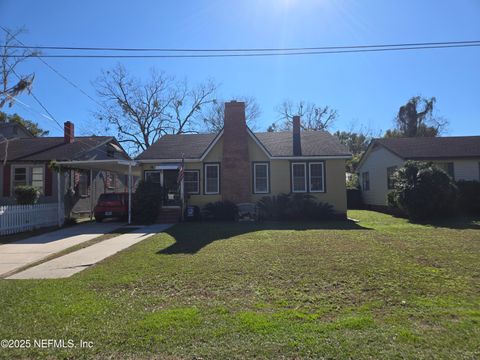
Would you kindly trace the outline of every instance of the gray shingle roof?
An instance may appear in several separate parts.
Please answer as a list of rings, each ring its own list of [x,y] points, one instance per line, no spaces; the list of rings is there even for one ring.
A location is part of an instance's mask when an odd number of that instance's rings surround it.
[[[19,161],[47,161],[52,160],[65,161],[77,159],[83,154],[110,140],[115,139],[112,137],[98,136],[92,137],[75,137],[74,143],[64,144],[64,137],[49,137],[27,138],[11,139],[8,144],[8,161],[18,160]],[[0,144],[0,160],[5,159],[5,150],[6,142]]]
[[[183,134],[179,135],[166,135],[161,138],[136,158],[137,160],[154,159],[178,159],[182,158],[182,153],[186,159],[187,158],[191,159],[200,158],[204,152],[213,141],[218,134]]]
[[[215,139],[218,134],[189,134],[185,135],[168,135],[164,136],[137,157],[137,160],[158,159],[177,159],[181,158],[183,153],[185,158],[193,159],[200,158]],[[301,133],[302,156],[349,156],[351,155],[345,147],[333,136],[327,132],[321,131],[306,131]],[[253,134],[272,157],[282,157],[293,156],[293,145],[292,132],[264,132]]]
[[[340,143],[338,139],[326,131],[301,131],[301,152],[302,156],[349,156],[351,155],[346,147]],[[283,132],[268,132],[256,133],[254,134],[257,138],[265,147],[272,156],[277,157],[284,157],[293,156],[293,133],[289,131]]]
[[[480,157],[480,136],[458,136],[456,137],[428,137],[375,139],[375,142],[382,145],[397,155],[405,159],[414,159],[412,160],[430,159],[464,158]]]

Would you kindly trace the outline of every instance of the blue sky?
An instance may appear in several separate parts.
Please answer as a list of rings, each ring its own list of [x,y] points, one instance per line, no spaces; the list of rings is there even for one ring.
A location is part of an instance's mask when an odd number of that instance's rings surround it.
[[[0,0],[0,24],[13,29],[23,25],[30,31],[21,38],[26,44],[78,46],[208,48],[301,47],[390,43],[480,40],[480,0],[441,1],[435,0],[412,1],[318,0],[173,1],[44,1]],[[399,52],[255,58],[201,59],[133,59],[120,61],[136,76],[145,77],[152,66],[180,79],[186,78],[193,84],[212,78],[221,84],[218,97],[228,99],[240,95],[255,96],[262,109],[259,128],[264,129],[278,117],[274,109],[284,99],[311,101],[321,105],[328,105],[338,110],[340,116],[333,129],[348,129],[353,125],[380,131],[391,127],[398,108],[414,95],[437,96],[436,113],[450,121],[447,135],[480,135],[480,48],[461,48]],[[92,115],[96,105],[35,58],[24,63],[20,70],[25,73],[35,72],[34,93],[59,121],[73,120],[79,133],[88,134],[98,127]],[[46,59],[49,63],[91,95],[96,96],[91,83],[99,74],[101,69],[115,66],[117,59]],[[17,105],[6,112],[16,112],[39,123],[54,135],[60,135],[60,130],[54,123]],[[19,99],[37,110],[42,111],[30,96],[22,95]]]

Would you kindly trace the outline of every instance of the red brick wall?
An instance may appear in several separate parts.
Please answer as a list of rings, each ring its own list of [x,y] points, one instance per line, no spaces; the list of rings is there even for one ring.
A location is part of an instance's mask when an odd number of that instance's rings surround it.
[[[223,200],[229,200],[235,203],[250,202],[251,195],[250,184],[250,160],[248,148],[248,136],[245,115],[245,103],[232,101],[225,104],[223,144],[223,160],[221,166],[222,177],[221,178],[221,191]]]

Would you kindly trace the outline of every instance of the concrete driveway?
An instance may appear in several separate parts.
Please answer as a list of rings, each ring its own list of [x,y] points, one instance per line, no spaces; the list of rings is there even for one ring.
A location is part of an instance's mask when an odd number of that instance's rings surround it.
[[[8,274],[18,269],[38,261],[73,246],[80,244],[112,231],[122,226],[124,223],[113,222],[108,223],[94,223],[80,224],[18,241],[2,245],[0,245],[0,277],[4,277]]]
[[[131,226],[132,231],[100,242],[40,264],[27,269],[7,277],[7,279],[52,279],[69,277],[96,264],[100,261],[110,256],[169,228],[172,225],[164,224],[156,224],[148,226],[138,226],[140,227]]]

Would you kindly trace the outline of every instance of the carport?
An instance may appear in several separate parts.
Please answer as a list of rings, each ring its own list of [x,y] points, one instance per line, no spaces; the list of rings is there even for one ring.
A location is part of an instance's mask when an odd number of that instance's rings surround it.
[[[137,162],[133,160],[115,159],[107,160],[85,160],[63,161],[55,162],[61,169],[69,169],[73,170],[75,169],[88,170],[90,175],[90,183],[93,187],[93,171],[108,171],[118,173],[116,174],[128,175],[128,224],[131,224],[131,213],[132,183],[132,179],[133,175],[140,175],[140,169]],[[58,199],[62,199],[62,190],[60,184],[60,170],[57,173],[57,185]],[[91,212],[90,216],[92,217],[93,205],[93,195],[90,198],[90,206]],[[61,207],[60,201],[59,200],[58,205],[59,218],[60,217]]]

